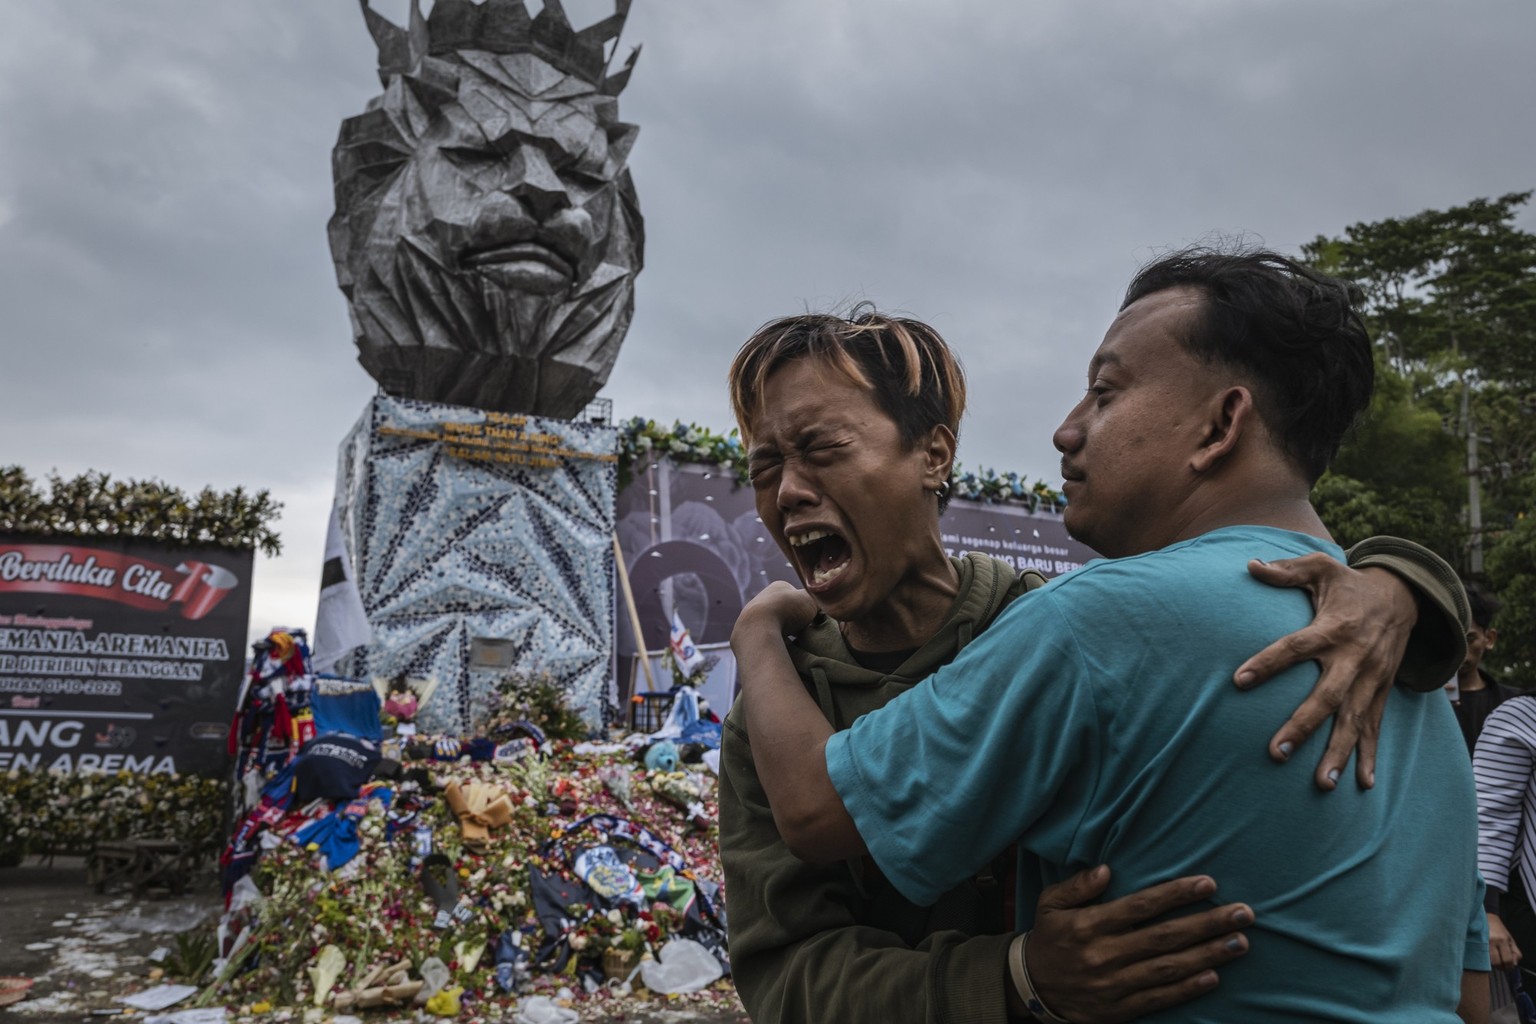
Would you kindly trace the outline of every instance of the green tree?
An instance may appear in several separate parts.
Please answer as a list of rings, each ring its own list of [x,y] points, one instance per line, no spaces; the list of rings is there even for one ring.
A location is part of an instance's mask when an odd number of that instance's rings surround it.
[[[1304,248],[1305,258],[1322,270],[1356,282],[1363,294],[1363,308],[1379,349],[1380,385],[1369,418],[1316,489],[1319,508],[1343,541],[1373,532],[1390,532],[1418,540],[1440,552],[1467,574],[1483,576],[1506,603],[1499,624],[1501,640],[1491,660],[1526,686],[1536,682],[1536,483],[1532,458],[1536,445],[1536,238],[1516,223],[1532,191],[1348,227],[1339,238],[1319,237]]]
[[[1336,538],[1347,546],[1372,535],[1386,534],[1414,539],[1453,561],[1459,558],[1466,537],[1459,502],[1462,481],[1456,440],[1444,431],[1439,414],[1413,401],[1409,382],[1379,359],[1377,385],[1370,410],[1314,490],[1314,500]]]
[[[1504,605],[1497,619],[1498,643],[1488,657],[1493,666],[1503,672],[1510,683],[1529,689],[1536,685],[1536,513],[1528,512],[1521,516],[1492,543],[1486,565],[1488,578]]]

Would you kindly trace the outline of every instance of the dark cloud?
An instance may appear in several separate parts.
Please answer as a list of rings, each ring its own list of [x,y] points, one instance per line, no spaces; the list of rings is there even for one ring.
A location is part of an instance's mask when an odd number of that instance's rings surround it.
[[[1517,116],[1536,85],[1528,50],[1536,15],[1528,0],[1464,4],[1328,0],[912,3],[907,0],[638,0],[622,43],[646,47],[620,108],[643,129],[632,159],[649,235],[634,324],[607,391],[621,414],[729,425],[721,382],[732,351],[758,323],[789,311],[869,300],[932,320],[962,352],[974,382],[961,459],[1056,480],[1049,433],[1082,386],[1082,369],[1134,267],[1158,249],[1219,233],[1248,233],[1284,249],[1344,225],[1531,187],[1536,143]],[[339,123],[378,91],[371,43],[351,0],[0,1],[0,421],[7,462],[206,484],[267,486],[290,505],[282,528],[291,554],[259,568],[256,625],[309,620],[336,447],[373,387],[356,363],[323,232],[330,210],[329,152]],[[602,0],[565,0],[574,17],[600,17]],[[404,0],[380,5],[398,18]]]

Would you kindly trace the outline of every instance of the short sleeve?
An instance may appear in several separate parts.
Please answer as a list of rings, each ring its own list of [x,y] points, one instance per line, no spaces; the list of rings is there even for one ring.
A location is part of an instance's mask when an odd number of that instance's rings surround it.
[[[1414,591],[1421,611],[1419,621],[1411,632],[1398,675],[1398,681],[1411,689],[1422,692],[1437,692],[1455,674],[1466,655],[1465,637],[1470,621],[1470,611],[1465,592],[1454,569],[1434,552],[1414,542],[1392,537],[1372,537],[1358,543],[1348,550],[1348,564],[1354,569],[1381,568],[1390,571]]]
[[[1484,881],[1480,873],[1476,876],[1475,897],[1464,948],[1463,971],[1490,971],[1490,961],[1487,917],[1484,907],[1486,889]]]
[[[1055,591],[1047,589],[1018,598],[990,629],[939,672],[827,740],[826,757],[830,778],[880,869],[906,898],[926,906],[1030,831],[1034,849],[1064,861],[1086,801],[1058,799],[1064,789],[1091,791],[1096,779],[1101,729],[1085,659]]]

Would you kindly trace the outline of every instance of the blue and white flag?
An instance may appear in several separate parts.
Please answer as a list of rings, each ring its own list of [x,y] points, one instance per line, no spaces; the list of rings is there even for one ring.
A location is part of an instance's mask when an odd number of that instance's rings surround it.
[[[682,673],[686,676],[702,665],[705,659],[692,640],[688,630],[674,609],[671,620],[670,647]]]

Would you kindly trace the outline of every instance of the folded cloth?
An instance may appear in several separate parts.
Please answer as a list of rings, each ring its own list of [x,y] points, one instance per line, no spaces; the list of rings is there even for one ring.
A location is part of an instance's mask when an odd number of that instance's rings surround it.
[[[677,740],[678,744],[697,744],[710,749],[716,749],[721,746],[722,738],[722,726],[718,723],[700,719],[685,726]]]
[[[383,738],[378,694],[370,683],[333,679],[317,679],[312,693],[311,708],[318,734],[340,733],[377,741]]]
[[[639,907],[643,902],[643,890],[634,872],[612,846],[598,845],[580,851],[574,860],[573,867],[577,876],[599,896],[611,903],[629,902]]]
[[[360,840],[357,830],[357,819],[347,814],[336,813],[322,818],[297,831],[292,838],[301,846],[307,848],[312,845],[325,856],[328,868],[335,871],[353,859],[360,851]]]
[[[294,796],[300,806],[318,797],[334,800],[350,800],[356,797],[360,789],[368,780],[380,757],[377,747],[365,739],[337,734],[314,738],[300,748],[295,764]]]
[[[694,900],[695,890],[694,881],[680,874],[670,865],[660,865],[654,871],[638,870],[636,875],[643,893],[647,899],[653,902],[662,901],[685,913]]]
[[[474,782],[463,784],[456,780],[449,783],[444,792],[445,800],[459,819],[464,845],[475,850],[482,849],[488,841],[490,829],[505,826],[511,819],[513,808],[508,795],[499,787],[488,783]]]
[[[538,744],[529,737],[520,737],[499,745],[494,750],[493,760],[499,763],[506,763],[515,762],[538,752]]]
[[[263,799],[277,805],[286,810],[293,798],[295,786],[296,763],[291,761],[276,772],[264,786],[262,790]]]

